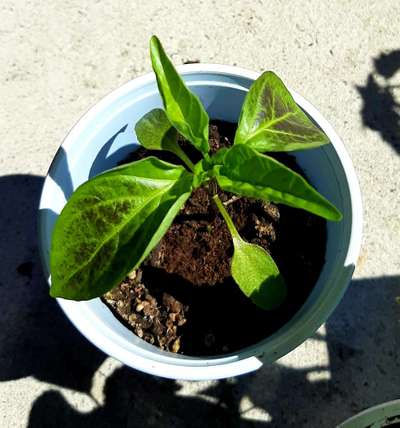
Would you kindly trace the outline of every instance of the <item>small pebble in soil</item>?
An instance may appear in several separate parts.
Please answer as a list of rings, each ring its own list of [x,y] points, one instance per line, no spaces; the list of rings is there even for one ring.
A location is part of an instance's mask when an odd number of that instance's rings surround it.
[[[121,284],[103,296],[103,300],[111,307],[115,309],[120,318],[132,328],[136,335],[151,344],[155,344],[162,349],[177,353],[180,349],[180,338],[178,335],[178,327],[183,326],[186,322],[186,316],[187,308],[175,298],[167,293],[163,293],[162,298],[162,306],[158,304],[156,299],[150,294],[145,286],[141,281],[142,274],[140,269],[129,274]]]

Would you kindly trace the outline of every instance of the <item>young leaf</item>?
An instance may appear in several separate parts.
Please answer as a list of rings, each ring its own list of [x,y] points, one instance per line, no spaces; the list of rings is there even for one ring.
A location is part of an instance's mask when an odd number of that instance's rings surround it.
[[[139,141],[142,146],[149,150],[165,150],[176,154],[193,172],[194,166],[177,142],[177,131],[170,123],[165,113],[162,109],[153,109],[140,119],[135,126],[135,131]]]
[[[335,206],[319,193],[301,176],[272,158],[261,154],[246,145],[240,144],[231,148],[225,156],[224,165],[214,168],[217,181],[222,189],[248,197],[281,203],[297,208],[300,208],[330,220],[337,221],[341,220],[342,216]]]
[[[150,43],[150,52],[153,69],[156,75],[159,90],[162,97],[167,117],[173,126],[203,154],[207,154],[209,150],[208,137],[208,129],[209,119],[205,110],[198,97],[188,89],[167,56],[160,42],[156,36],[152,36]]]
[[[274,309],[282,304],[285,299],[287,294],[286,285],[272,257],[261,247],[247,242],[241,239],[233,237],[234,251],[231,267],[232,276],[243,292],[248,297],[258,306],[266,310]]]
[[[62,211],[56,223],[53,234],[50,263],[52,284],[50,292],[51,296],[79,300],[90,299],[102,295],[120,282],[128,272],[138,266],[158,243],[191,193],[193,176],[182,167],[170,164],[153,157],[148,158],[113,169],[81,185],[73,194]]]
[[[288,151],[309,149],[329,143],[329,139],[319,127],[314,124],[296,103],[288,90],[277,75],[270,71],[262,74],[252,85],[244,101],[235,138],[235,144],[246,144],[260,152],[275,151]]]
[[[282,304],[286,297],[286,285],[281,275],[277,266],[271,256],[260,246],[246,242],[240,236],[229,215],[217,195],[215,195],[214,200],[224,219],[232,236],[234,247],[234,253],[232,258],[231,269],[232,276],[244,294],[248,297],[258,306],[266,310],[270,310],[275,308]]]
[[[225,162],[224,161],[225,156],[229,149],[224,147],[222,148],[221,148],[212,156],[210,160],[210,164],[213,166],[217,165],[221,165]]]

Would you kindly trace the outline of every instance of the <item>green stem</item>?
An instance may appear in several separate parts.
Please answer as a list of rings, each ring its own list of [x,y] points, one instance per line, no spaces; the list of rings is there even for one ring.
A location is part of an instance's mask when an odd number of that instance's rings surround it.
[[[174,147],[174,148],[173,152],[181,159],[192,172],[194,172],[194,165],[189,158],[178,144]]]
[[[220,199],[216,193],[213,197],[213,199],[218,208],[226,223],[231,234],[233,238],[241,239],[241,238],[231,218]]]

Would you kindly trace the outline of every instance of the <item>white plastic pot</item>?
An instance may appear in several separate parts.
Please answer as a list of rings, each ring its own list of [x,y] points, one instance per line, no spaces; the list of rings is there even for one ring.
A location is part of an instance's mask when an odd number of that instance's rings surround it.
[[[340,223],[328,222],[328,232],[326,262],[316,285],[306,302],[294,317],[276,333],[262,341],[233,354],[206,358],[196,358],[164,352],[138,338],[115,318],[107,307],[98,298],[85,302],[77,302],[59,299],[59,303],[66,314],[82,334],[103,351],[128,365],[141,371],[169,378],[197,380],[225,378],[242,374],[258,369],[263,363],[270,363],[291,351],[314,333],[336,307],[349,283],[360,248],[362,224],[362,212],[360,192],[356,176],[350,159],[340,139],[330,125],[314,107],[299,95],[292,91],[293,96],[300,107],[320,126],[333,143],[318,149],[295,153],[298,162],[314,186],[340,209],[345,216]],[[39,240],[44,273],[49,279],[49,249],[54,222],[72,191],[89,178],[116,165],[137,144],[134,129],[135,123],[147,112],[162,105],[153,73],[133,80],[108,95],[86,113],[73,128],[56,154],[44,183],[39,209]],[[179,71],[190,88],[199,95],[211,118],[236,122],[246,93],[252,82],[258,77],[258,73],[228,66],[199,64],[179,66]]]

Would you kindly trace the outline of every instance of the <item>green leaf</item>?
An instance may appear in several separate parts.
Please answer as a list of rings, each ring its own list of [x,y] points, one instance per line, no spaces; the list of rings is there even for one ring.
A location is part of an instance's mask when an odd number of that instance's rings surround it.
[[[224,165],[216,168],[216,179],[222,189],[248,197],[285,204],[296,208],[300,208],[330,220],[337,221],[341,220],[342,216],[335,206],[319,193],[301,176],[277,161],[268,156],[261,154],[246,145],[239,144],[233,147],[226,153]]]
[[[177,137],[178,135],[176,129],[172,126],[165,113],[162,109],[153,109],[140,119],[135,126],[135,131],[139,141],[142,146],[149,150],[162,150],[169,151],[175,154],[193,171],[194,167],[193,164],[178,144]]]
[[[229,215],[217,195],[213,198],[225,221],[232,236],[234,247],[234,253],[232,258],[231,269],[232,276],[244,294],[252,300],[255,304],[263,309],[268,310],[274,309],[283,303],[286,297],[287,293],[286,285],[278,268],[271,256],[260,246],[246,242],[240,236]]]
[[[221,148],[210,158],[210,164],[213,166],[218,165],[222,165],[224,162],[225,156],[229,149],[225,147]]]
[[[282,304],[285,299],[287,294],[286,285],[280,272],[273,259],[262,247],[245,242],[244,240],[233,237],[234,249],[231,266],[232,276],[244,294],[252,300],[255,304],[263,309],[268,310],[274,309]]]
[[[167,56],[160,42],[156,36],[152,36],[150,43],[150,52],[153,69],[156,75],[159,90],[162,97],[167,117],[173,126],[200,151],[204,154],[208,153],[209,149],[208,138],[208,129],[209,119],[205,110],[198,97],[188,89],[171,62]]]
[[[181,166],[177,166],[161,161],[153,156],[139,161],[113,169],[81,185],[73,194],[62,211],[56,223],[53,235],[50,262],[52,284],[50,294],[54,297],[60,297],[77,300],[84,300],[100,296],[121,282],[127,273],[138,266],[158,243],[191,193],[193,176]]]
[[[296,103],[288,90],[278,76],[269,70],[263,73],[252,85],[244,101],[235,138],[235,144],[246,144],[260,152],[275,151],[288,151],[310,149],[329,143],[329,139],[319,127],[312,122]]]
[[[174,153],[175,147],[178,146],[177,141],[177,131],[173,127],[162,109],[153,109],[142,117],[135,125],[135,131],[141,145],[147,149],[152,150],[166,150]]]

